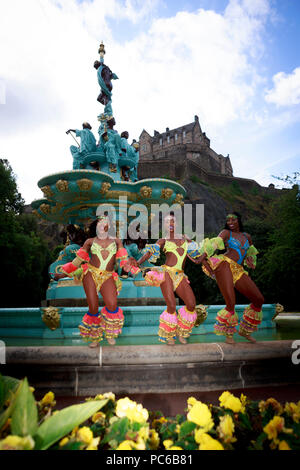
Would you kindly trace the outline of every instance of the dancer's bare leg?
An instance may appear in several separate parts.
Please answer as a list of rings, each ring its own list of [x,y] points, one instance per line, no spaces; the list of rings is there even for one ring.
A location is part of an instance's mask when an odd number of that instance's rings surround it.
[[[164,282],[160,285],[162,293],[164,297],[167,307],[167,311],[168,313],[172,314],[177,311],[176,310],[176,300],[173,289],[173,283],[168,273],[166,271],[165,274],[165,278]],[[175,340],[170,338],[167,342],[168,345],[173,345],[175,344]]]
[[[234,311],[236,299],[232,275],[229,264],[226,262],[221,262],[214,272],[218,286],[225,301],[226,307],[228,311]],[[234,344],[235,342],[232,336],[226,336],[226,343],[230,344]]]
[[[89,311],[90,313],[95,315],[98,313],[99,307],[99,303],[98,296],[96,288],[94,281],[90,272],[89,272],[84,276],[83,281],[83,285],[85,292],[87,300]],[[99,342],[92,341],[89,345],[90,348],[96,348],[99,344]]]
[[[111,277],[103,283],[101,287],[100,292],[103,298],[104,303],[107,309],[111,311],[115,311],[117,308],[117,291],[116,287],[115,282],[112,277]],[[115,338],[106,338],[109,344],[115,346],[116,342]]]

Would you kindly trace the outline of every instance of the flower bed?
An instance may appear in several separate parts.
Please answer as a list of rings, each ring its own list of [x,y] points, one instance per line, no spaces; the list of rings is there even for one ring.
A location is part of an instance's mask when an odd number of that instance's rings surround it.
[[[117,400],[113,393],[100,394],[93,398],[86,399],[84,403],[67,407],[61,410],[55,410],[56,404],[54,394],[50,391],[39,402],[34,399],[34,390],[29,385],[26,378],[22,381],[9,377],[0,376],[0,450],[163,450],[300,450],[300,402],[281,404],[273,398],[258,402],[252,401],[242,394],[239,398],[226,391],[219,396],[219,406],[203,403],[192,397],[188,398],[186,413],[170,418],[165,417],[159,412],[149,413],[142,405],[138,404],[127,397]]]

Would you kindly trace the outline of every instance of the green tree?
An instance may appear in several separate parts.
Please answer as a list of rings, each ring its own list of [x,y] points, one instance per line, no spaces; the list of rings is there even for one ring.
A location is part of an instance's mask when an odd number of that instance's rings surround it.
[[[282,194],[281,198],[272,205],[271,212],[269,218],[270,228],[267,241],[268,245],[260,262],[262,264],[258,278],[258,282],[267,302],[278,302],[285,306],[285,310],[299,310],[299,294],[300,254],[299,236],[300,230],[300,205],[297,197],[299,188],[295,188]]]
[[[0,160],[0,245],[2,257],[1,307],[39,306],[41,300],[45,295],[45,291],[48,281],[47,268],[51,261],[50,254],[47,244],[38,232],[37,223],[34,216],[30,214],[23,214],[24,201],[18,191],[16,178],[7,160]]]
[[[1,213],[8,211],[17,214],[21,212],[24,206],[24,201],[17,189],[16,177],[9,163],[6,159],[0,159],[0,209]]]

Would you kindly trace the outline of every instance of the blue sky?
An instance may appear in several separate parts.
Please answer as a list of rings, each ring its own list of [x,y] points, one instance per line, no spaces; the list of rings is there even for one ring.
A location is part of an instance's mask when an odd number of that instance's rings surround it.
[[[17,176],[19,188],[27,203],[43,196],[37,185],[38,180],[47,175],[73,168],[69,147],[73,142],[64,132],[69,128],[80,128],[83,121],[89,121],[97,138],[97,117],[104,109],[96,100],[99,90],[92,63],[98,56],[97,52],[100,41],[104,41],[106,48],[105,61],[118,76],[113,88],[113,108],[118,131],[128,130],[131,138],[138,139],[144,127],[151,135],[155,128],[162,133],[166,127],[173,128],[192,122],[196,113],[199,117],[201,127],[211,140],[211,147],[219,153],[230,156],[235,176],[252,178],[265,186],[271,183],[279,184],[271,175],[283,176],[299,170],[300,154],[300,0],[138,0],[12,0],[8,2],[0,0],[0,156],[9,160]]]

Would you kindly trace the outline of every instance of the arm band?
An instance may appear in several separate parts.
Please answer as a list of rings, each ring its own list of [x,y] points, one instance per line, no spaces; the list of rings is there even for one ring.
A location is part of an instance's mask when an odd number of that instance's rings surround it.
[[[188,244],[188,248],[187,253],[192,259],[195,259],[199,257],[200,255],[200,251],[197,243],[193,241]]]
[[[244,262],[247,265],[245,266],[251,267],[248,265],[247,258],[250,257],[251,257],[253,262],[253,264],[256,268],[257,258],[258,250],[253,246],[255,245],[251,245],[248,250],[246,254],[246,256]]]
[[[128,254],[126,249],[123,247],[124,248],[120,248],[117,252],[116,255],[116,259],[124,259],[128,258]]]
[[[203,240],[199,248],[200,254],[204,254],[205,253],[210,257],[214,254],[216,250],[221,250],[225,249],[224,240],[220,237],[217,237],[209,239],[207,238]]]

